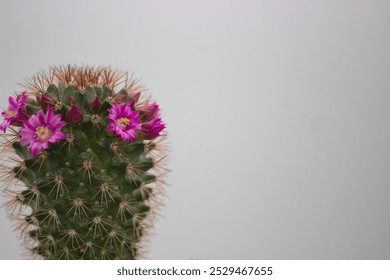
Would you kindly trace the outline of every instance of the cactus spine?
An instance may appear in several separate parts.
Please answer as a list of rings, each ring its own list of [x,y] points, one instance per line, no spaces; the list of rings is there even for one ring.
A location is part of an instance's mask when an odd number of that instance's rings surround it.
[[[16,220],[25,245],[34,256],[45,259],[137,259],[143,251],[140,243],[151,228],[151,221],[159,204],[166,172],[164,166],[165,150],[164,141],[166,137],[163,131],[165,127],[159,116],[159,107],[145,96],[141,87],[124,73],[101,67],[60,66],[51,68],[47,73],[41,72],[26,81],[25,92],[9,99],[10,105],[3,113],[4,120],[0,127],[2,131],[2,168],[3,191],[10,197],[6,205],[10,218]]]

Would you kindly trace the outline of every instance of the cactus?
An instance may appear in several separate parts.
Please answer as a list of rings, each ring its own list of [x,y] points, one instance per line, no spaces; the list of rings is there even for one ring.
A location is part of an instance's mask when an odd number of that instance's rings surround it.
[[[26,80],[25,91],[10,98],[7,110],[2,113],[4,120],[0,125],[2,132],[1,150],[2,190],[10,197],[5,205],[10,218],[17,222],[16,229],[20,231],[23,243],[32,256],[42,259],[136,259],[142,256],[145,237],[150,231],[162,195],[166,171],[164,163],[166,149],[164,125],[159,115],[159,106],[145,95],[142,87],[125,73],[105,67],[93,67],[62,66],[50,68],[48,72],[41,72]]]

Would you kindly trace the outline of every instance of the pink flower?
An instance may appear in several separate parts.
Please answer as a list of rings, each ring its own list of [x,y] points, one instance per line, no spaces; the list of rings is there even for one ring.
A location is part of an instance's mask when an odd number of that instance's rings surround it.
[[[132,139],[136,139],[137,137],[135,130],[141,130],[140,122],[138,118],[138,112],[134,111],[131,111],[130,103],[126,103],[120,106],[118,103],[113,103],[112,108],[108,110],[110,114],[106,117],[111,121],[107,128],[108,131],[112,131],[116,135],[121,137],[123,142],[127,140],[130,143]]]
[[[27,117],[27,111],[26,111],[24,102],[27,97],[26,92],[23,92],[15,98],[11,97],[8,98],[9,104],[7,110],[6,110],[0,114],[4,117],[4,121],[0,124],[0,129],[4,132],[6,132],[7,127],[10,125],[20,125]]]
[[[29,145],[28,149],[32,156],[37,156],[42,148],[48,149],[49,143],[55,143],[67,137],[59,130],[63,127],[68,123],[61,121],[61,115],[59,114],[55,115],[49,106],[45,116],[41,108],[37,114],[30,117],[28,121],[23,122],[25,128],[20,130],[21,140],[20,138],[20,143],[22,146]]]
[[[144,136],[144,139],[151,140],[152,140],[160,136],[160,132],[165,128],[165,124],[161,121],[161,118],[158,118],[160,113],[160,110],[158,104],[154,102],[152,103],[146,102],[140,110],[141,114],[141,119],[142,119],[144,123],[142,125],[142,132]]]
[[[142,132],[144,136],[144,139],[151,140],[152,140],[160,136],[160,132],[165,128],[165,124],[163,124],[160,118],[159,118],[147,123],[143,124],[142,127]]]

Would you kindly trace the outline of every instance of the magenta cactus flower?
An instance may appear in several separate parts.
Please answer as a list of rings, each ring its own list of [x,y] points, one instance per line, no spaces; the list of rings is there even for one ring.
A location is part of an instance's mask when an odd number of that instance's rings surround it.
[[[160,132],[165,128],[165,124],[163,124],[161,118],[159,118],[147,123],[146,123],[142,125],[142,132],[144,136],[144,139],[148,140],[152,140],[160,136]]]
[[[32,115],[29,120],[23,122],[25,128],[20,130],[20,136],[21,134],[20,143],[22,146],[29,145],[28,149],[32,156],[37,156],[42,148],[48,149],[49,143],[55,143],[67,137],[61,132],[61,128],[65,126],[67,123],[61,120],[61,114],[54,115],[54,114],[51,108],[49,108],[45,115],[41,109],[37,115]]]
[[[16,99],[12,97],[8,98],[9,104],[7,110],[4,111],[0,114],[4,117],[4,121],[0,124],[0,130],[4,131],[5,133],[9,125],[17,125],[22,123],[22,121],[26,119],[27,113],[24,102],[27,97],[26,93],[24,91],[23,93],[17,96]]]
[[[160,136],[160,132],[165,128],[165,126],[162,122],[161,118],[158,118],[160,113],[160,110],[158,105],[154,102],[152,103],[146,102],[140,110],[141,112],[141,118],[142,118],[144,122],[142,125],[142,132],[144,136],[144,139],[151,140],[152,140]]]
[[[136,130],[141,130],[141,126],[138,118],[138,112],[132,111],[129,103],[124,103],[126,104],[121,105],[117,103],[113,103],[112,108],[108,110],[110,114],[106,117],[111,121],[107,128],[108,131],[112,131],[115,135],[120,136],[123,142],[127,141],[130,143],[132,140],[137,138]]]

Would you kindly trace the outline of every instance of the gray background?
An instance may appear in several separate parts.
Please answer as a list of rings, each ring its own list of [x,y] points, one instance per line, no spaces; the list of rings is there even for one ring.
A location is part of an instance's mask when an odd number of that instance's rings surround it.
[[[0,1],[0,61],[1,107],[5,108],[8,95],[19,88],[16,83],[51,64],[71,63],[97,65],[108,65],[133,72],[148,87],[149,91],[160,104],[170,133],[171,156],[169,186],[167,190],[166,207],[161,210],[162,217],[157,221],[147,257],[154,259],[390,259],[390,109],[390,1],[312,1],[52,1]],[[21,250],[3,208],[0,213],[0,259],[21,259]]]

